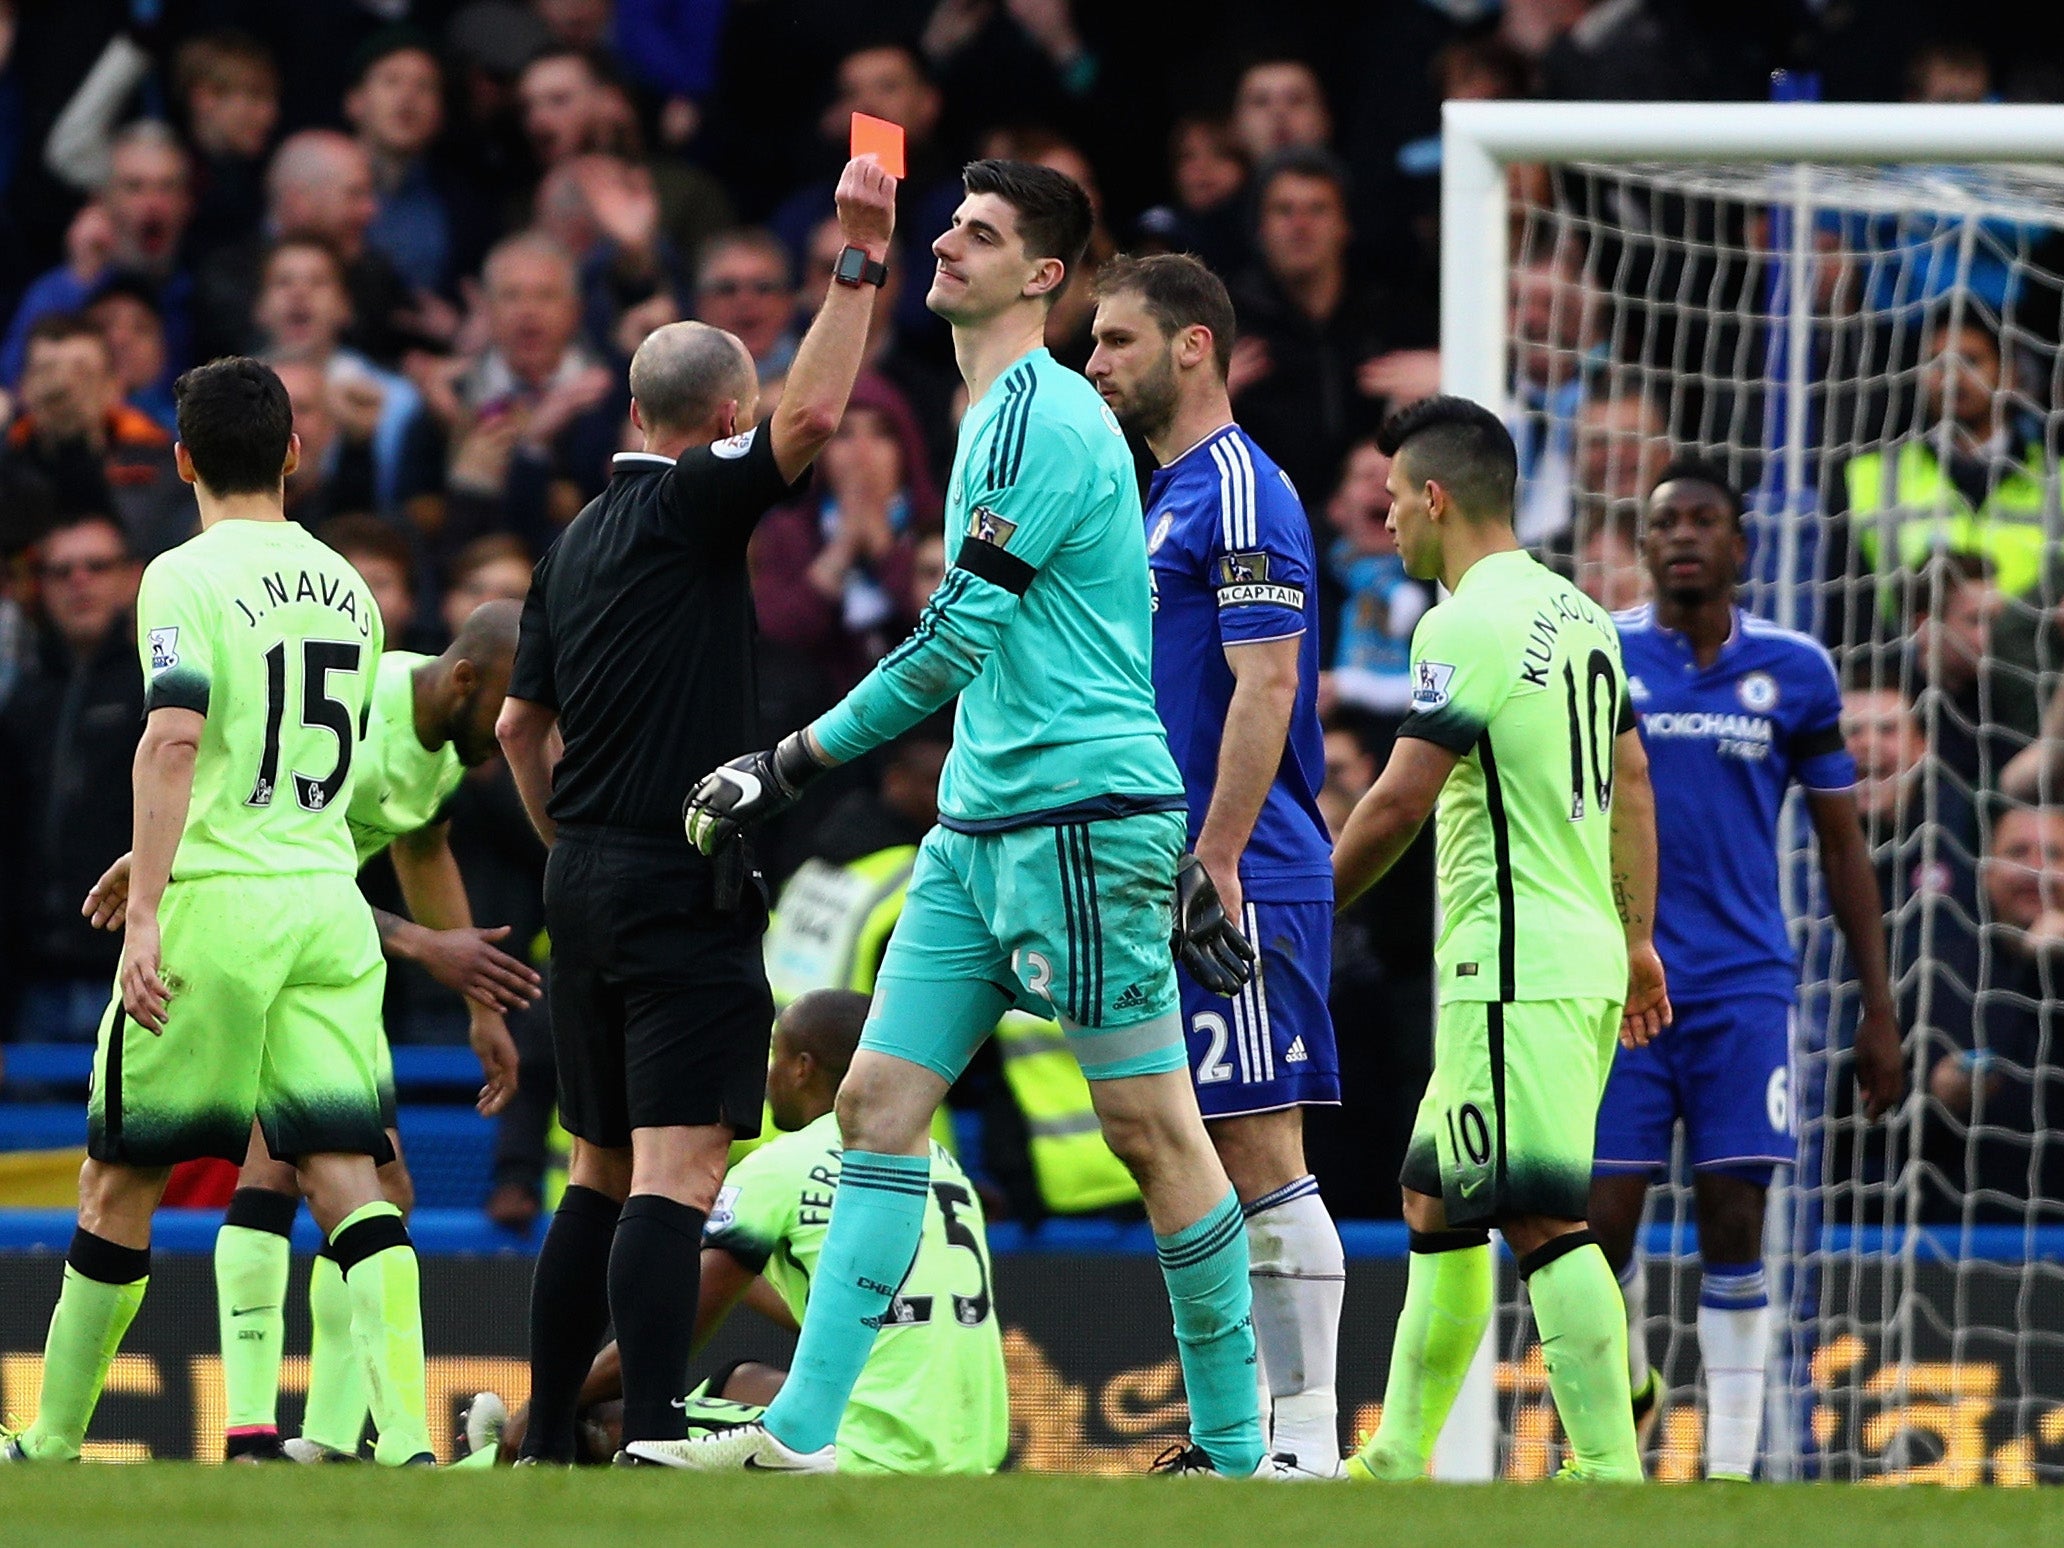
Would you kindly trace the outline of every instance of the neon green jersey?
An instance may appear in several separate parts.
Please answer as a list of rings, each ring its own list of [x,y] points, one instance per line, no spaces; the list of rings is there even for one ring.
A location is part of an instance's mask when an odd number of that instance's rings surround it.
[[[939,801],[941,824],[963,832],[1000,831],[1064,817],[1090,820],[1141,811],[1183,811],[1186,800],[1155,705],[1151,677],[1150,589],[1137,478],[1124,437],[1094,388],[1041,348],[1022,357],[971,406],[961,422],[946,506],[947,573],[911,636],[813,728],[819,742],[845,762],[896,736],[959,694],[953,746],[942,772]]]
[[[348,818],[359,864],[363,864],[398,838],[434,823],[466,773],[452,742],[433,751],[423,746],[414,721],[413,672],[431,658],[418,653],[386,652],[376,668],[369,725],[360,753]]]
[[[212,874],[355,873],[357,860],[346,818],[375,669],[384,643],[380,619],[366,585],[347,561],[295,523],[225,519],[151,562],[143,578],[136,614],[148,709],[182,707],[204,715],[191,802],[173,868],[174,880]]]
[[[836,1439],[840,1471],[905,1473],[988,1473],[1000,1466],[1008,1443],[1007,1383],[982,1209],[972,1184],[950,1154],[934,1142],[931,1149],[930,1194],[918,1253],[889,1311],[849,1402]],[[708,1220],[703,1244],[720,1248],[768,1279],[800,1323],[830,1218],[843,1161],[836,1116],[828,1114],[803,1129],[765,1143],[731,1168]]]
[[[1521,550],[1485,556],[1464,574],[1451,597],[1426,613],[1415,628],[1411,651],[1414,694],[1400,735],[1425,739],[1461,756],[1440,794],[1436,832],[1442,928],[1436,956],[1443,1000],[1624,999],[1627,983],[1625,936],[1611,892],[1610,829],[1615,736],[1634,725],[1618,637],[1609,613]]]

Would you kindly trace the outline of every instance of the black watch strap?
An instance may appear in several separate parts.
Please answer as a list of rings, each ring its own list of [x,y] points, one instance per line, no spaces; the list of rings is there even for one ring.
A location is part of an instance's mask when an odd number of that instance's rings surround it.
[[[864,248],[849,244],[842,248],[834,265],[833,278],[837,283],[850,287],[869,284],[879,287],[886,284],[888,273],[886,265],[872,259]]]

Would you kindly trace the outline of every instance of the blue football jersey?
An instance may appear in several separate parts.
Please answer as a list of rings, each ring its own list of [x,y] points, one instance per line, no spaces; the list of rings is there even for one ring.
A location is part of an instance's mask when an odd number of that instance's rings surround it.
[[[1616,615],[1631,698],[1650,763],[1657,810],[1659,893],[1655,939],[1673,995],[1688,1000],[1758,992],[1795,993],[1798,968],[1781,901],[1777,822],[1788,785],[1795,781],[1810,791],[1841,791],[1857,778],[1840,730],[1841,691],[1830,655],[1817,641],[1736,610],[1734,629],[1711,666],[1701,669],[1685,636],[1660,626],[1647,606]]]
[[[1313,536],[1299,498],[1285,475],[1239,427],[1229,424],[1154,473],[1145,515],[1153,598],[1153,681],[1156,703],[1186,789],[1190,841],[1194,844],[1209,808],[1234,680],[1224,647],[1301,636],[1298,693],[1280,766],[1243,857],[1241,877],[1247,897],[1264,903],[1331,900],[1331,843],[1316,800],[1324,778],[1323,734],[1316,707],[1319,637]]]

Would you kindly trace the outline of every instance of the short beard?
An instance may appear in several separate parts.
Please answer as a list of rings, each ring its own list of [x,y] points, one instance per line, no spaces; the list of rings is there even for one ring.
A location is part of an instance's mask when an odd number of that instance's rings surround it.
[[[1143,379],[1133,393],[1128,413],[1121,421],[1124,427],[1151,442],[1162,438],[1172,425],[1179,406],[1179,390],[1172,361],[1164,356],[1154,372]]]

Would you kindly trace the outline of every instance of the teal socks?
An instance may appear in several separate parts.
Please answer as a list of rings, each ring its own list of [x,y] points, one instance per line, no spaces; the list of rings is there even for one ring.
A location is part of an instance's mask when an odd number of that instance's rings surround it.
[[[1249,1477],[1263,1459],[1265,1446],[1259,1410],[1256,1346],[1252,1322],[1249,1259],[1244,1220],[1237,1197],[1230,1189],[1222,1202],[1194,1224],[1167,1236],[1156,1235],[1157,1252],[1169,1293],[1184,1382],[1190,1408],[1192,1441],[1209,1456],[1216,1471],[1226,1476]]]

